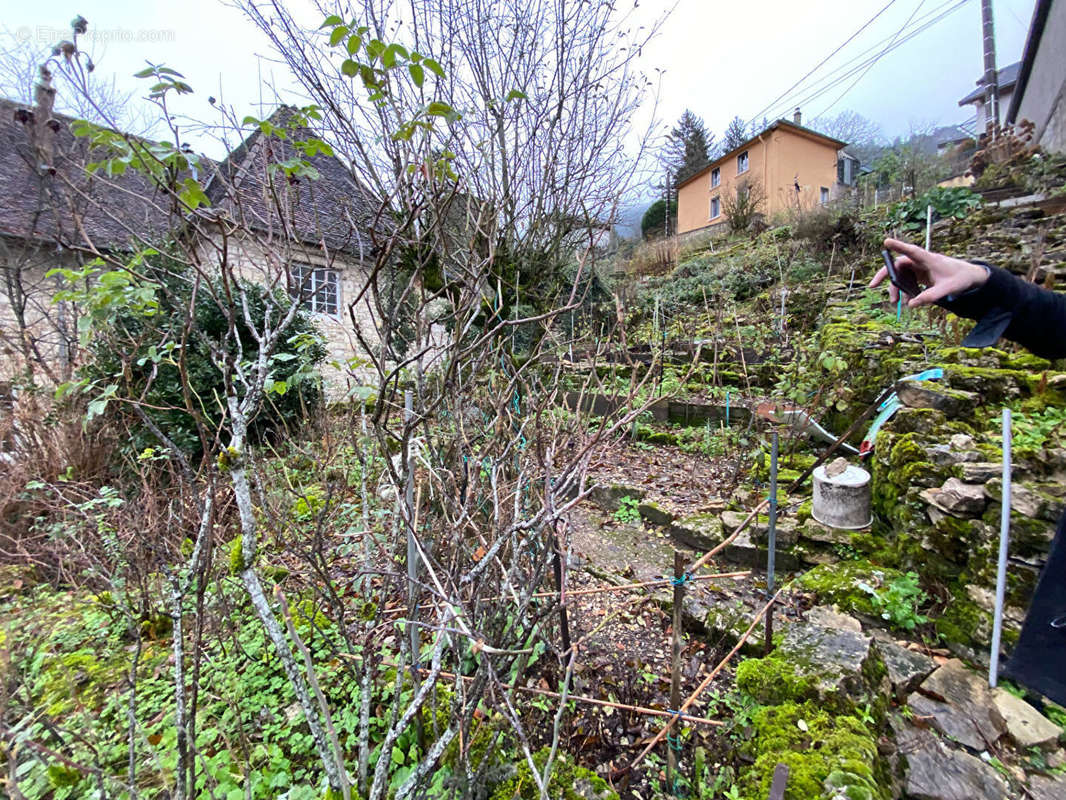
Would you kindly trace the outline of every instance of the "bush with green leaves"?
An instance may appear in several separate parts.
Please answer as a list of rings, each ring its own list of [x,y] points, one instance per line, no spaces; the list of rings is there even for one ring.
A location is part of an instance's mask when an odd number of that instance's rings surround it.
[[[86,313],[81,322],[90,357],[72,387],[90,395],[89,416],[108,414],[121,418],[134,433],[130,443],[138,451],[161,444],[150,428],[154,425],[186,454],[202,455],[198,421],[211,434],[224,426],[226,416],[224,375],[215,360],[221,355],[238,360],[248,369],[257,359],[260,347],[239,309],[232,333],[220,300],[226,296],[219,285],[196,284],[179,262],[163,253],[149,249],[137,254],[129,270],[103,270],[99,262],[79,271],[59,270],[71,287],[56,298],[76,302]],[[324,360],[327,350],[309,314],[299,310],[271,357],[264,410],[252,423],[251,434],[258,440],[284,428],[297,426],[319,407],[324,400],[316,367]],[[269,310],[275,315],[293,301],[281,291],[273,293],[256,283],[240,282],[252,324],[260,329]],[[190,414],[185,395],[185,383],[195,412]],[[135,401],[145,416],[133,411]]]
[[[892,207],[887,218],[886,227],[905,232],[915,232],[924,229],[927,221],[927,208],[932,205],[933,212],[932,221],[948,218],[962,219],[981,204],[981,196],[965,187],[935,187],[924,193],[900,202]]]

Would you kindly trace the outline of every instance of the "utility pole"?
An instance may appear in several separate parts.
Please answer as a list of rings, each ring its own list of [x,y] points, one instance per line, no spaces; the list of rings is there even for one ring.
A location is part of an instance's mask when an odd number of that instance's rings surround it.
[[[665,222],[664,229],[666,238],[669,238],[671,234],[670,213],[670,172],[668,168],[666,175],[665,186],[665,193],[666,197],[665,204]]]
[[[984,102],[986,117],[986,133],[992,141],[996,138],[999,121],[999,104],[997,78],[992,0],[982,0],[981,5],[983,37],[984,69]]]

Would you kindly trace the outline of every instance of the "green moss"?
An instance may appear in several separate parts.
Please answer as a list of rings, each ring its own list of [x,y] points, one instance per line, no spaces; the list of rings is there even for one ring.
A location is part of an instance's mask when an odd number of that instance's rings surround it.
[[[951,594],[952,599],[942,615],[935,620],[935,627],[938,633],[945,642],[971,647],[981,643],[979,639],[975,640],[975,633],[990,626],[990,616],[966,597],[964,587],[958,586]]]
[[[985,403],[1000,403],[1029,393],[1029,374],[1023,371],[952,365],[944,367],[946,383],[952,388],[978,393]]]
[[[844,611],[872,614],[876,613],[869,592],[861,588],[860,583],[876,587],[902,578],[903,574],[898,570],[876,566],[868,561],[861,560],[827,565],[820,565],[799,578],[799,583],[803,588],[816,594],[820,602],[836,604]]]
[[[675,446],[679,444],[678,436],[674,433],[663,431],[658,431],[643,425],[638,425],[637,434],[637,439],[651,444],[668,445],[673,445]]]
[[[791,768],[785,796],[786,800],[810,800],[824,796],[824,782],[833,774],[838,782],[846,773],[846,785],[859,787],[868,791],[871,798],[885,800],[889,795],[884,767],[877,751],[876,732],[854,716],[834,714],[814,702],[790,703],[760,709],[753,718],[755,736],[749,748],[755,764],[741,776],[741,795],[747,800],[764,800],[768,794],[777,763],[785,763]]]
[[[581,800],[585,798],[596,798],[600,800],[618,800],[618,794],[609,787],[605,781],[590,770],[576,765],[567,753],[559,752],[553,767],[548,788],[548,797],[559,800]],[[491,796],[491,800],[537,800],[539,793],[527,762],[524,760],[518,763],[515,775],[509,780],[499,785]],[[538,770],[543,768],[549,753],[549,748],[543,748],[532,756]]]
[[[903,466],[899,473],[898,481],[905,485],[911,484],[928,487],[940,486],[949,475],[948,470],[929,461],[913,461]]]
[[[1001,365],[1011,369],[1018,370],[1041,371],[1047,370],[1051,368],[1051,362],[1044,358],[1039,357],[1029,353],[1024,352],[1020,353],[1006,355]]]
[[[243,572],[247,565],[244,558],[242,546],[242,537],[238,534],[230,543],[230,559],[229,561],[231,574],[238,575]]]
[[[892,430],[901,433],[929,432],[940,427],[946,423],[946,418],[942,411],[929,408],[901,408],[892,419]]]
[[[888,462],[893,469],[900,469],[908,463],[927,460],[925,449],[918,443],[922,440],[917,433],[908,433],[897,438],[893,443]]]
[[[736,676],[737,688],[750,695],[761,705],[777,705],[789,701],[801,701],[811,696],[812,688],[809,678],[797,674],[794,665],[785,659],[773,654],[764,658],[743,660],[738,666]]]

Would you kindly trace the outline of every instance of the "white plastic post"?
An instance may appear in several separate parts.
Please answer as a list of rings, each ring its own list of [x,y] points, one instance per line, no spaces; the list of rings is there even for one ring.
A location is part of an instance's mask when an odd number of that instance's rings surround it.
[[[927,221],[925,243],[925,250],[931,250],[931,229],[932,205],[927,205]]]
[[[989,685],[994,688],[997,684],[998,676],[998,667],[1001,639],[1009,537],[1011,494],[1011,416],[1009,408],[1003,408],[1002,435],[1003,442],[1001,524],[998,559],[997,580],[989,672]]]

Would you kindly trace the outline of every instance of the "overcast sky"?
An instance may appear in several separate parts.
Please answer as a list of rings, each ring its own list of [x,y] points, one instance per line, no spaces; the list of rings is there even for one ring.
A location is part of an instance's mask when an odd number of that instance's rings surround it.
[[[906,133],[913,126],[959,122],[970,116],[973,108],[960,109],[956,102],[971,90],[982,69],[980,1],[971,0],[929,28],[814,99],[793,92],[766,111],[768,105],[882,9],[889,0],[750,0],[746,2],[681,0],[659,36],[642,54],[647,71],[663,70],[659,113],[666,128],[687,107],[703,117],[711,130],[720,134],[731,117],[791,116],[792,109],[800,99],[806,121],[819,114],[851,109],[878,122],[889,137]],[[262,36],[239,12],[215,0],[155,2],[148,0],[57,0],[42,6],[22,0],[0,0],[0,24],[14,34],[50,43],[64,36],[70,19],[79,13],[88,18],[94,38],[87,42],[103,73],[116,73],[126,87],[138,83],[129,76],[149,59],[182,70],[198,93],[180,106],[186,114],[211,121],[207,95],[219,96],[243,113],[255,113],[260,99],[259,75],[283,85],[288,81],[278,68],[256,54],[271,56]],[[906,24],[952,7],[959,0],[894,0],[889,8],[804,84],[831,79],[833,70],[851,60],[878,54]],[[997,63],[1001,67],[1020,59],[1034,0],[995,0]],[[641,0],[640,13],[653,14],[668,3]]]

